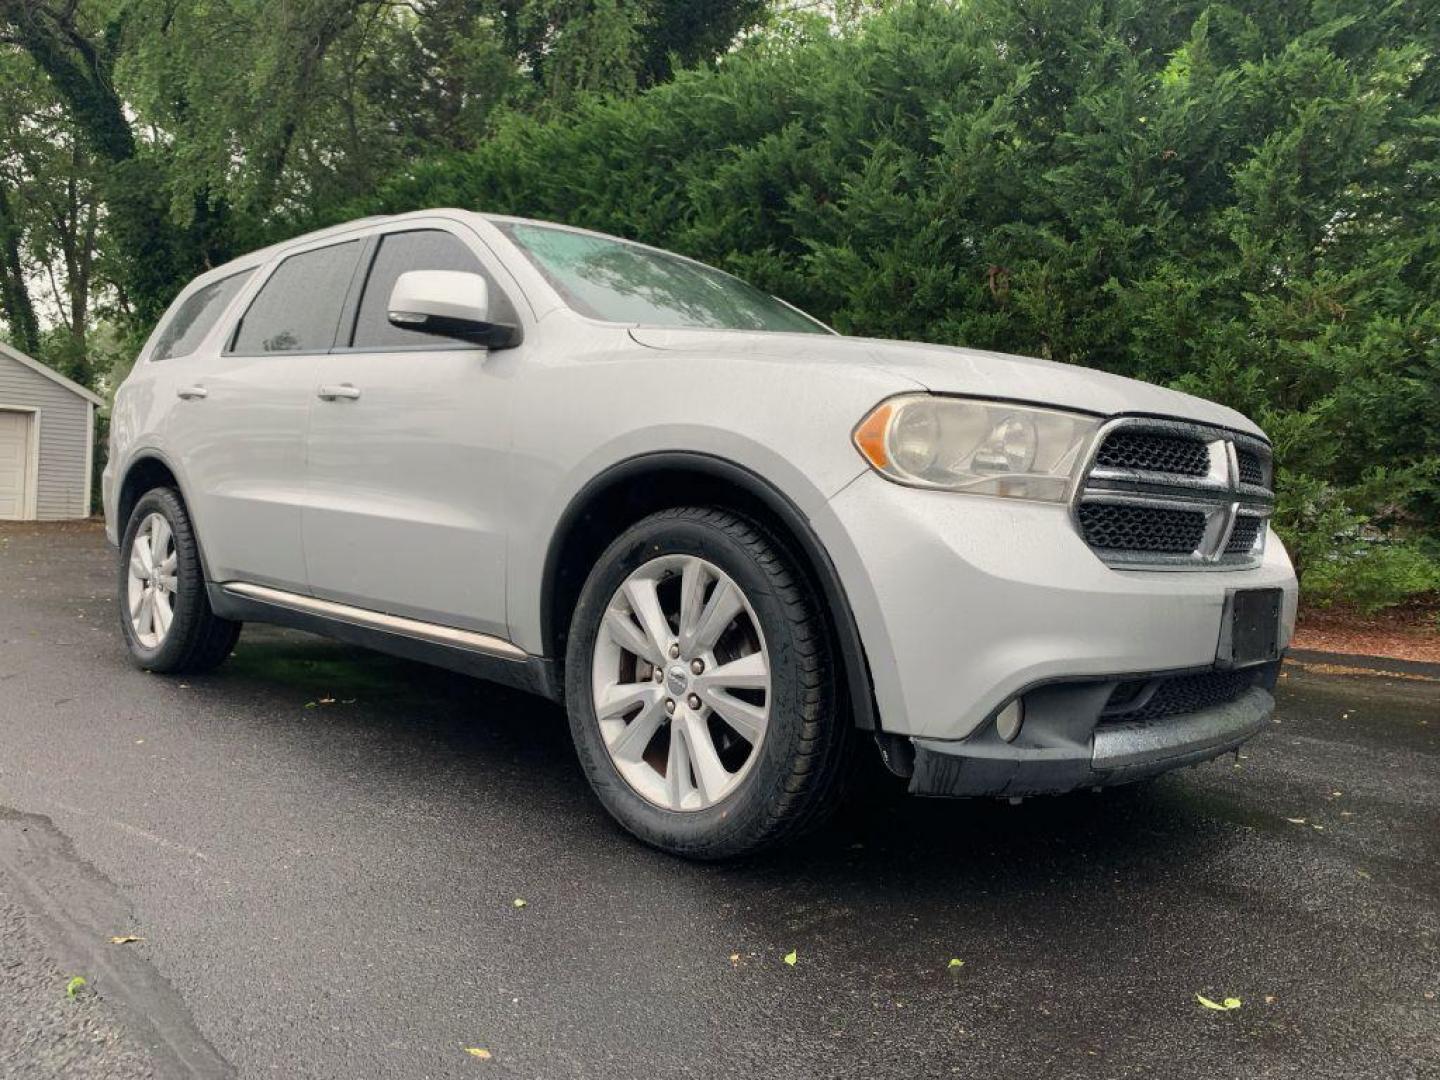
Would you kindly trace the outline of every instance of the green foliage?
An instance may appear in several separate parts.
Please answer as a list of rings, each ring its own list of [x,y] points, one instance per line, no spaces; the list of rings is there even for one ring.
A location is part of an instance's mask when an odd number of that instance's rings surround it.
[[[688,71],[636,98],[587,98],[561,118],[510,115],[473,151],[432,156],[404,169],[354,209],[398,211],[442,203],[564,220],[677,249],[742,274],[852,333],[988,347],[1078,363],[1216,398],[1258,419],[1277,441],[1283,499],[1278,521],[1305,572],[1339,558],[1347,536],[1369,520],[1400,536],[1435,532],[1440,512],[1440,25],[1421,3],[1285,0],[1252,6],[1123,0],[915,0],[841,29],[801,20],[749,42],[714,69]]]
[[[587,92],[629,93],[668,77],[673,63],[710,63],[766,14],[766,0],[311,0],[171,0],[165,3],[83,0],[60,4],[0,0],[0,116],[8,133],[0,152],[0,198],[6,195],[5,159],[40,133],[30,119],[56,113],[66,138],[87,162],[86,177],[103,206],[97,238],[105,298],[117,317],[147,328],[194,274],[329,215],[420,155],[471,150],[486,140],[492,114],[500,106],[550,115]],[[0,312],[16,337],[34,344],[33,298],[17,287],[41,259],[39,230],[13,225],[5,203],[0,201]],[[20,168],[26,186],[58,192],[61,170],[34,157]]]
[[[1400,604],[1414,596],[1440,591],[1440,561],[1427,555],[1411,543],[1366,543],[1361,542],[1313,565],[1305,580],[1306,597],[1324,606],[1343,599],[1367,614]]]

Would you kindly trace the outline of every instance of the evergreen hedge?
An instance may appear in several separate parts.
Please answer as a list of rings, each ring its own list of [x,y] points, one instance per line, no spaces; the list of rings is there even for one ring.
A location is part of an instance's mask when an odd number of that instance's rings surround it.
[[[1348,567],[1365,580],[1369,607],[1440,584],[1440,138],[1440,20],[1429,4],[1367,0],[1274,0],[1250,5],[1143,0],[924,0],[896,5],[844,32],[805,22],[755,38],[711,69],[689,71],[635,98],[589,100],[549,122],[513,115],[473,152],[421,161],[383,186],[363,209],[393,211],[446,204],[555,219],[640,239],[728,268],[850,332],[985,347],[1091,366],[1217,398],[1257,419],[1276,441],[1283,530],[1303,574],[1321,594],[1346,592]],[[1388,589],[1381,565],[1406,565]]]

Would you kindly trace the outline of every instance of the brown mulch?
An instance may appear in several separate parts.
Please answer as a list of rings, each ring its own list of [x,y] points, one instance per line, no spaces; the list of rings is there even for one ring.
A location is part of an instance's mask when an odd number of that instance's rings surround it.
[[[1440,664],[1440,603],[1430,601],[1406,605],[1368,616],[1339,606],[1324,609],[1309,607],[1302,608],[1292,647],[1326,652],[1385,657]]]

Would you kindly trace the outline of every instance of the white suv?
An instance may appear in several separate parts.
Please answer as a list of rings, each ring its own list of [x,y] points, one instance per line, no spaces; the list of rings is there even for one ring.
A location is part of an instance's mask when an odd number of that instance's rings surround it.
[[[1293,569],[1270,528],[1272,453],[1261,431],[1235,411],[1169,390],[1064,364],[957,348],[849,338],[728,275],[664,251],[557,225],[450,210],[355,222],[253,254],[201,276],[177,298],[116,395],[104,489],[109,538],[120,546],[121,626],[137,662],[162,673],[212,669],[231,652],[243,621],[282,623],[526,688],[565,704],[582,765],[609,812],[649,844],[696,857],[732,856],[792,836],[840,800],[853,751],[870,740],[916,794],[1011,797],[1120,783],[1207,759],[1234,748],[1265,725],[1297,601]]]

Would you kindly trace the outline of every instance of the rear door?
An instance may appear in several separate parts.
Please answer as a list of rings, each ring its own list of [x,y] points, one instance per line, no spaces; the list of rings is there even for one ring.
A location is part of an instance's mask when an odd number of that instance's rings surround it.
[[[352,320],[335,351],[320,361],[319,392],[312,400],[308,442],[308,502],[303,523],[308,579],[315,596],[395,615],[506,637],[505,586],[506,509],[504,498],[510,430],[510,383],[525,346],[490,353],[483,347],[392,326],[387,317],[388,300],[399,274],[413,270],[467,271],[486,275],[496,320],[515,320],[510,296],[515,290],[474,235],[462,225],[438,219],[407,222],[377,235]]]
[[[306,490],[305,434],[318,377],[318,363],[332,347],[363,245],[362,240],[331,241],[285,256],[265,277],[218,348],[184,358],[168,358],[167,390],[178,398],[170,414],[165,441],[178,455],[212,578],[217,581],[248,580],[300,593],[307,588],[301,524]]]

